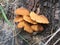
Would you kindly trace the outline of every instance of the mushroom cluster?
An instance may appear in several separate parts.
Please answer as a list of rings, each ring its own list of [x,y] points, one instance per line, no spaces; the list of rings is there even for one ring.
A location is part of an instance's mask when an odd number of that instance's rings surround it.
[[[22,8],[17,8],[14,12],[16,16],[14,19],[14,22],[18,23],[17,24],[17,28],[24,28],[25,31],[29,33],[33,33],[34,31],[38,32],[39,31],[43,31],[44,29],[42,25],[40,24],[49,24],[49,22],[47,18],[43,15],[39,15],[32,11],[31,12],[25,8],[21,7]]]

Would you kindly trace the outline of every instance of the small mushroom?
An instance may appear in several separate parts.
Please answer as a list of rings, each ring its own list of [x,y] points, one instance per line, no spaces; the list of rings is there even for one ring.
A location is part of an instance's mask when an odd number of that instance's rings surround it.
[[[34,21],[29,17],[31,16],[23,16],[23,19],[27,22],[32,24],[36,24],[38,23]]]
[[[33,30],[34,31],[43,31],[44,28],[42,28],[44,27],[38,24],[34,24],[36,25],[32,25],[31,27]]]
[[[43,15],[37,15],[36,13],[32,12],[30,14],[31,19],[39,23],[48,24],[49,24],[49,22],[47,18]]]
[[[39,31],[43,31],[44,29],[42,25],[39,25],[38,29],[39,27]]]
[[[19,22],[23,21],[23,17],[21,16],[17,16],[14,18],[14,22]]]
[[[17,15],[29,15],[29,11],[25,8],[21,7],[22,8],[18,8],[13,12]]]
[[[39,27],[37,23],[36,25],[32,25],[31,27],[33,30],[34,31],[38,31],[39,29]]]
[[[29,33],[33,33],[33,31],[31,27],[28,23],[25,23],[24,28],[25,31]]]
[[[37,14],[33,13],[35,12],[30,12],[30,18],[35,21],[36,21],[37,17]]]
[[[43,15],[39,15],[37,19],[36,18],[36,22],[45,24],[49,24],[49,22],[47,18]]]
[[[33,31],[30,26],[31,25],[26,22],[26,21],[22,21],[18,23],[17,28],[24,28],[25,31],[29,33],[33,33]]]
[[[25,23],[26,22],[22,21],[17,24],[17,28],[23,28]]]

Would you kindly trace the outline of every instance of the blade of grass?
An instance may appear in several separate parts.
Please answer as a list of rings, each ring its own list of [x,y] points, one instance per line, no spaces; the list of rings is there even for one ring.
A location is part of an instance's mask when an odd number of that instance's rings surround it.
[[[10,21],[8,19],[6,15],[2,6],[0,4],[0,9],[3,16],[6,22],[11,26],[12,25]]]

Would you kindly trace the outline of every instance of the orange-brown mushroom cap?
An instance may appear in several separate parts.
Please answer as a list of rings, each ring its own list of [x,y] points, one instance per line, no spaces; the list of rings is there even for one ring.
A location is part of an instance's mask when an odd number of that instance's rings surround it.
[[[23,17],[21,16],[17,16],[14,18],[14,22],[19,22],[23,21]]]
[[[22,21],[17,24],[17,28],[23,28],[24,27],[24,23],[26,22]]]
[[[29,24],[27,23],[25,23],[24,28],[25,31],[29,33],[33,33],[33,31]]]
[[[37,14],[33,13],[35,12],[30,12],[30,18],[35,21],[36,21],[37,17]]]
[[[32,12],[30,14],[31,19],[39,23],[48,24],[49,22],[47,18],[43,15],[37,15],[36,13]]]
[[[23,19],[27,22],[31,23],[32,24],[36,24],[38,23],[34,21],[29,17],[31,16],[23,16]]]
[[[42,25],[39,25],[39,31],[43,31],[44,29]]]
[[[17,15],[29,15],[29,11],[25,8],[21,7],[22,8],[18,8],[13,12]]]
[[[32,25],[31,27],[33,30],[34,31],[38,31],[39,29],[39,27],[37,23],[36,25]]]
[[[30,26],[26,21],[22,21],[18,23],[17,28],[24,28],[25,31],[29,33],[33,33],[33,31]]]
[[[43,31],[44,30],[43,26],[42,26],[38,24],[34,24],[36,25],[32,25],[31,27],[33,30],[34,31]]]
[[[47,18],[43,15],[39,15],[37,19],[36,18],[36,22],[45,24],[49,24],[49,22]]]

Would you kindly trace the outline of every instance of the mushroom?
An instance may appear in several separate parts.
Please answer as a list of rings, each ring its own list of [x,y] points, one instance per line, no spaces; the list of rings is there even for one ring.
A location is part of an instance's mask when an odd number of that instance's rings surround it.
[[[21,16],[17,16],[14,18],[14,22],[19,22],[23,21],[23,17]]]
[[[35,12],[30,12],[30,18],[35,21],[36,21],[37,17],[37,14],[33,13]]]
[[[26,22],[22,21],[17,24],[17,28],[23,28],[25,23]]]
[[[49,22],[47,18],[43,15],[37,15],[36,13],[32,12],[30,14],[31,19],[39,23],[48,24],[49,24]]]
[[[36,24],[38,23],[34,21],[29,17],[31,16],[23,16],[23,19],[27,22],[32,24]]]
[[[38,31],[39,29],[38,24],[34,25],[33,25],[30,27],[34,30],[32,31]]]
[[[43,15],[39,15],[37,19],[36,18],[36,22],[45,24],[49,24],[49,22],[47,18]]]
[[[22,8],[18,8],[13,12],[17,15],[29,15],[29,11],[25,8],[21,7]]]
[[[30,25],[26,22],[24,26],[24,30],[29,33],[33,33],[33,31]]]
[[[17,28],[24,28],[25,31],[29,33],[33,33],[33,31],[30,26],[31,25],[26,22],[26,21],[22,21],[18,23]]]
[[[41,25],[38,26],[40,32],[44,30],[43,26]]]
[[[36,25],[32,25],[31,27],[33,30],[34,31],[43,31],[44,28],[42,28],[44,27],[38,24],[34,24]]]
[[[16,17],[14,18],[14,22],[18,22],[17,27],[18,28],[24,28],[24,32],[25,31],[29,33],[33,33],[33,31],[37,31],[35,32],[39,31],[43,31],[44,30],[43,25],[42,27],[39,23],[45,24],[49,24],[49,22],[47,18],[43,15],[39,15],[33,12],[28,13],[30,12],[25,8],[21,8],[23,7],[16,9],[14,13],[16,14]]]

